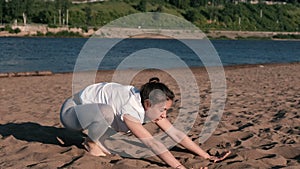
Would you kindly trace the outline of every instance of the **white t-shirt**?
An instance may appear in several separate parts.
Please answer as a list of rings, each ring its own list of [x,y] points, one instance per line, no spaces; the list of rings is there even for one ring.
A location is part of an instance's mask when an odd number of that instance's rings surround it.
[[[127,86],[116,83],[97,83],[99,84],[94,84],[87,87],[81,91],[80,90],[79,97],[81,104],[89,104],[98,103],[110,105],[114,111],[115,117],[116,123],[117,121],[117,126],[111,126],[116,130],[126,132],[129,130],[123,120],[123,115],[128,114],[135,118],[141,122],[141,125],[144,121],[145,115],[144,109],[141,103],[141,99],[140,95],[139,90],[132,86]]]

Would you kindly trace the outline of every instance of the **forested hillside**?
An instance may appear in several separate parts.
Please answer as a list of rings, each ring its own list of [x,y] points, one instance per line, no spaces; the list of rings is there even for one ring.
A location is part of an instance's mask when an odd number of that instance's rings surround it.
[[[214,0],[210,1],[206,0],[111,0],[102,2],[86,3],[73,3],[69,0],[54,0],[50,1],[40,0],[0,0],[0,19],[2,25],[16,24],[20,25],[25,24],[46,24],[50,27],[68,26],[71,27],[88,28],[89,27],[98,28],[117,18],[131,14],[141,12],[162,12],[172,14],[189,20],[203,30],[220,30],[265,31],[291,31],[295,32],[300,30],[300,5],[299,0],[276,2],[271,5],[261,1],[256,1],[257,4],[252,4],[250,2],[240,2],[232,0]]]

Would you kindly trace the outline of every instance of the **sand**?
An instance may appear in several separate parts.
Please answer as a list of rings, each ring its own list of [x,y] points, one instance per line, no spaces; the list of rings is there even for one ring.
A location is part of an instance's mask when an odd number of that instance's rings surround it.
[[[231,150],[232,154],[222,162],[212,163],[191,153],[179,146],[172,148],[170,152],[186,166],[197,168],[201,166],[208,166],[208,168],[238,168],[300,168],[300,72],[300,64],[279,64],[226,67],[227,98],[223,115],[217,128],[212,135],[201,147],[213,155],[224,150]],[[59,119],[60,107],[64,100],[72,94],[72,73],[65,73],[46,76],[38,76],[4,77],[0,78],[0,168],[101,168],[105,169],[138,168],[169,168],[166,164],[156,157],[150,157],[142,159],[127,158],[117,155],[110,155],[106,157],[95,157],[88,154],[81,144],[83,134],[64,129]],[[210,106],[210,83],[205,70],[201,68],[194,68],[193,71],[200,87],[200,93],[192,93],[201,95],[201,101],[198,118],[188,135],[198,144],[198,137],[206,118],[206,113]],[[181,95],[175,80],[163,72],[151,70],[140,73],[133,79],[132,84],[138,87],[153,76],[157,76],[173,90],[178,99]],[[114,71],[100,71],[97,75],[97,82],[110,81]],[[180,106],[175,106],[168,116],[172,122],[176,117]],[[146,127],[153,133],[158,132],[156,126],[148,123]]]

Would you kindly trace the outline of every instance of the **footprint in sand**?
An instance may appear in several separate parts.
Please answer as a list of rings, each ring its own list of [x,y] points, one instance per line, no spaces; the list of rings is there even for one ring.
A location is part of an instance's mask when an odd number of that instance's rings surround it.
[[[264,150],[268,150],[274,148],[272,147],[276,147],[274,146],[279,143],[275,142],[272,142],[267,144],[261,145],[258,147]]]
[[[273,122],[277,122],[284,118],[286,113],[288,112],[285,110],[279,110],[274,116],[272,120],[270,121]]]

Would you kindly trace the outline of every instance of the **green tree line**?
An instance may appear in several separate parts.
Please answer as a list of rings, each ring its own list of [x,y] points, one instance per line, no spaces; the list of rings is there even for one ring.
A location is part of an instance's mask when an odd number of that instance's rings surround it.
[[[210,30],[214,29],[219,30],[268,31],[299,31],[300,27],[300,0],[275,1],[283,4],[266,5],[262,0],[257,4],[251,4],[247,2],[242,3],[235,0],[110,0],[102,2],[86,3],[73,3],[69,0],[54,0],[50,1],[40,0],[0,0],[0,18],[1,24],[46,24],[50,26],[60,26],[79,27],[83,28],[92,27],[98,28],[120,17],[139,12],[162,12],[172,14],[181,17],[183,17],[203,30]]]

